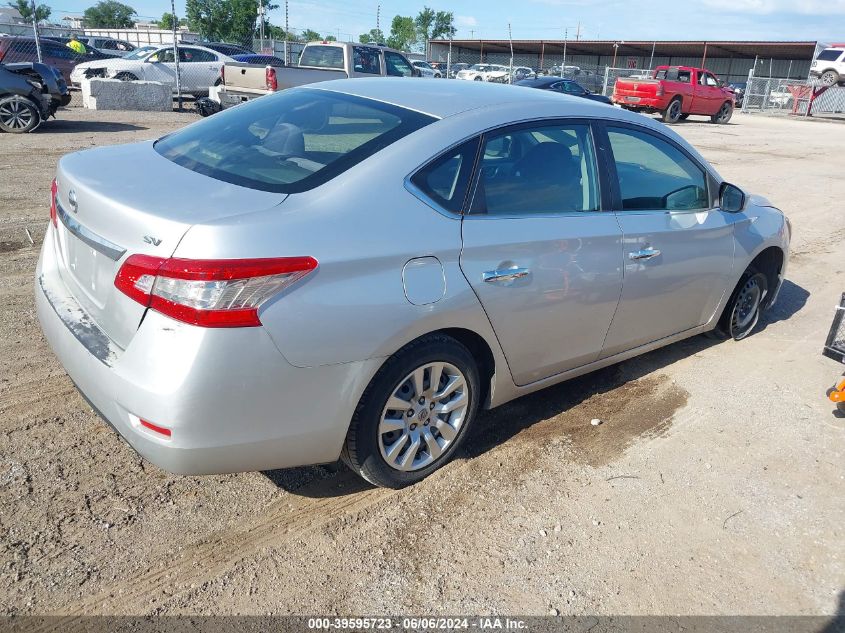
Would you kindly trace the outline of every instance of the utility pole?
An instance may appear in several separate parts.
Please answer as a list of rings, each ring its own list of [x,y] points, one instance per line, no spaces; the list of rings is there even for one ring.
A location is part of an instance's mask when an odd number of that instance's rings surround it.
[[[380,34],[380,4],[378,4],[377,7],[376,25],[376,29]]]
[[[176,83],[177,97],[178,111],[182,112],[183,106],[181,84],[181,77],[179,59],[179,53],[177,43],[177,31],[178,21],[175,9],[175,1],[171,0],[171,11],[173,19],[172,24],[173,50],[175,67]]]
[[[510,47],[510,55],[509,74],[508,83],[513,83],[513,62],[514,58],[512,38],[511,27],[510,21],[508,24],[508,35]]]
[[[264,26],[264,21],[265,9],[263,4],[263,0],[259,0],[258,12],[259,20],[260,42],[260,51],[263,55],[264,51],[264,41],[265,37]]]
[[[654,54],[655,54],[656,41],[653,41],[653,43],[650,60],[649,65],[649,70],[651,70],[653,65]]]
[[[288,0],[285,0],[285,29],[284,50],[284,54],[285,64],[288,65],[290,60],[289,59],[288,41],[289,39],[289,28],[288,24],[289,14],[289,9]]]
[[[568,34],[568,28],[565,28],[564,40],[563,51],[563,61],[561,67],[561,75],[562,79],[565,75],[566,59],[566,54]]]
[[[612,67],[615,68],[616,66],[617,54],[619,46],[619,45],[618,41],[613,44],[614,52]]]
[[[32,20],[36,49],[38,62],[40,63],[43,61],[38,28],[37,25],[37,8],[35,2],[35,0],[31,0]]]
[[[577,26],[576,37],[576,41],[580,41],[581,21],[580,23],[580,19]]]

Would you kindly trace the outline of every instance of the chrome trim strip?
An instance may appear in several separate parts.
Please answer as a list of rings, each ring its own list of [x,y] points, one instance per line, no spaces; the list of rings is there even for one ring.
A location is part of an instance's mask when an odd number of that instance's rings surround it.
[[[127,250],[97,235],[85,227],[68,214],[56,199],[56,207],[58,216],[66,228],[78,238],[89,246],[113,260],[118,261],[124,254]]]

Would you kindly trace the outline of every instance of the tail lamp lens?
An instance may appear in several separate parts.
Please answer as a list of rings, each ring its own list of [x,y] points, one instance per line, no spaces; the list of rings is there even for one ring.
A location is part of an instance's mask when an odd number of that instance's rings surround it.
[[[267,90],[272,91],[277,91],[278,87],[277,77],[276,70],[273,68],[268,66],[265,73],[266,85]]]
[[[56,228],[57,226],[57,203],[56,199],[57,195],[57,182],[54,177],[51,184],[50,211],[50,217],[51,221]]]
[[[122,265],[115,279],[115,286],[135,301],[182,322],[205,327],[238,327],[261,326],[257,311],[267,300],[304,277],[317,268],[318,262],[311,257],[229,260],[195,260],[175,258],[168,259],[144,255],[131,255]]]

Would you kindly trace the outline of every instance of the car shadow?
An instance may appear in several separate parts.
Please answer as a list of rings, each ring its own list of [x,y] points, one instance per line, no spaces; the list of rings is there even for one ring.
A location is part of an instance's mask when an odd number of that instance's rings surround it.
[[[625,385],[659,372],[663,369],[683,359],[700,353],[725,342],[703,335],[699,335],[524,396],[494,409],[480,412],[457,457],[475,458],[491,450],[538,423],[552,418],[573,408],[596,395],[608,394]],[[333,464],[266,471],[262,473],[278,487],[296,495],[317,498],[341,496],[372,488],[340,461]],[[810,293],[800,286],[788,280],[783,285],[776,306],[764,313],[753,336],[771,324],[789,318],[803,308]]]
[[[148,130],[148,127],[125,123],[116,122],[68,120],[61,118],[61,112],[57,119],[46,122],[37,129],[34,133],[45,133],[49,134],[70,133],[103,132],[114,132],[135,131]]]

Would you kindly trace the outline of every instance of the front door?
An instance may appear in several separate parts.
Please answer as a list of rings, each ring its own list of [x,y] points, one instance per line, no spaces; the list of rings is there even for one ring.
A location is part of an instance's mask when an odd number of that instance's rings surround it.
[[[160,50],[147,58],[143,66],[144,79],[148,81],[155,81],[170,84],[175,91],[176,78],[174,53],[172,47]]]
[[[472,203],[462,223],[463,247],[460,262],[463,272],[483,306],[502,347],[515,382],[524,385],[596,360],[616,309],[621,289],[621,233],[615,216],[602,209],[595,145],[590,124],[563,120],[539,122],[506,128],[485,135]]]
[[[733,223],[736,216],[723,212],[711,202],[717,197],[711,189],[705,170],[677,146],[638,127],[618,127],[614,125],[606,128],[618,182],[614,205],[623,235],[624,274],[622,296],[602,353],[606,357],[691,329],[709,321],[730,283],[734,252]]]

